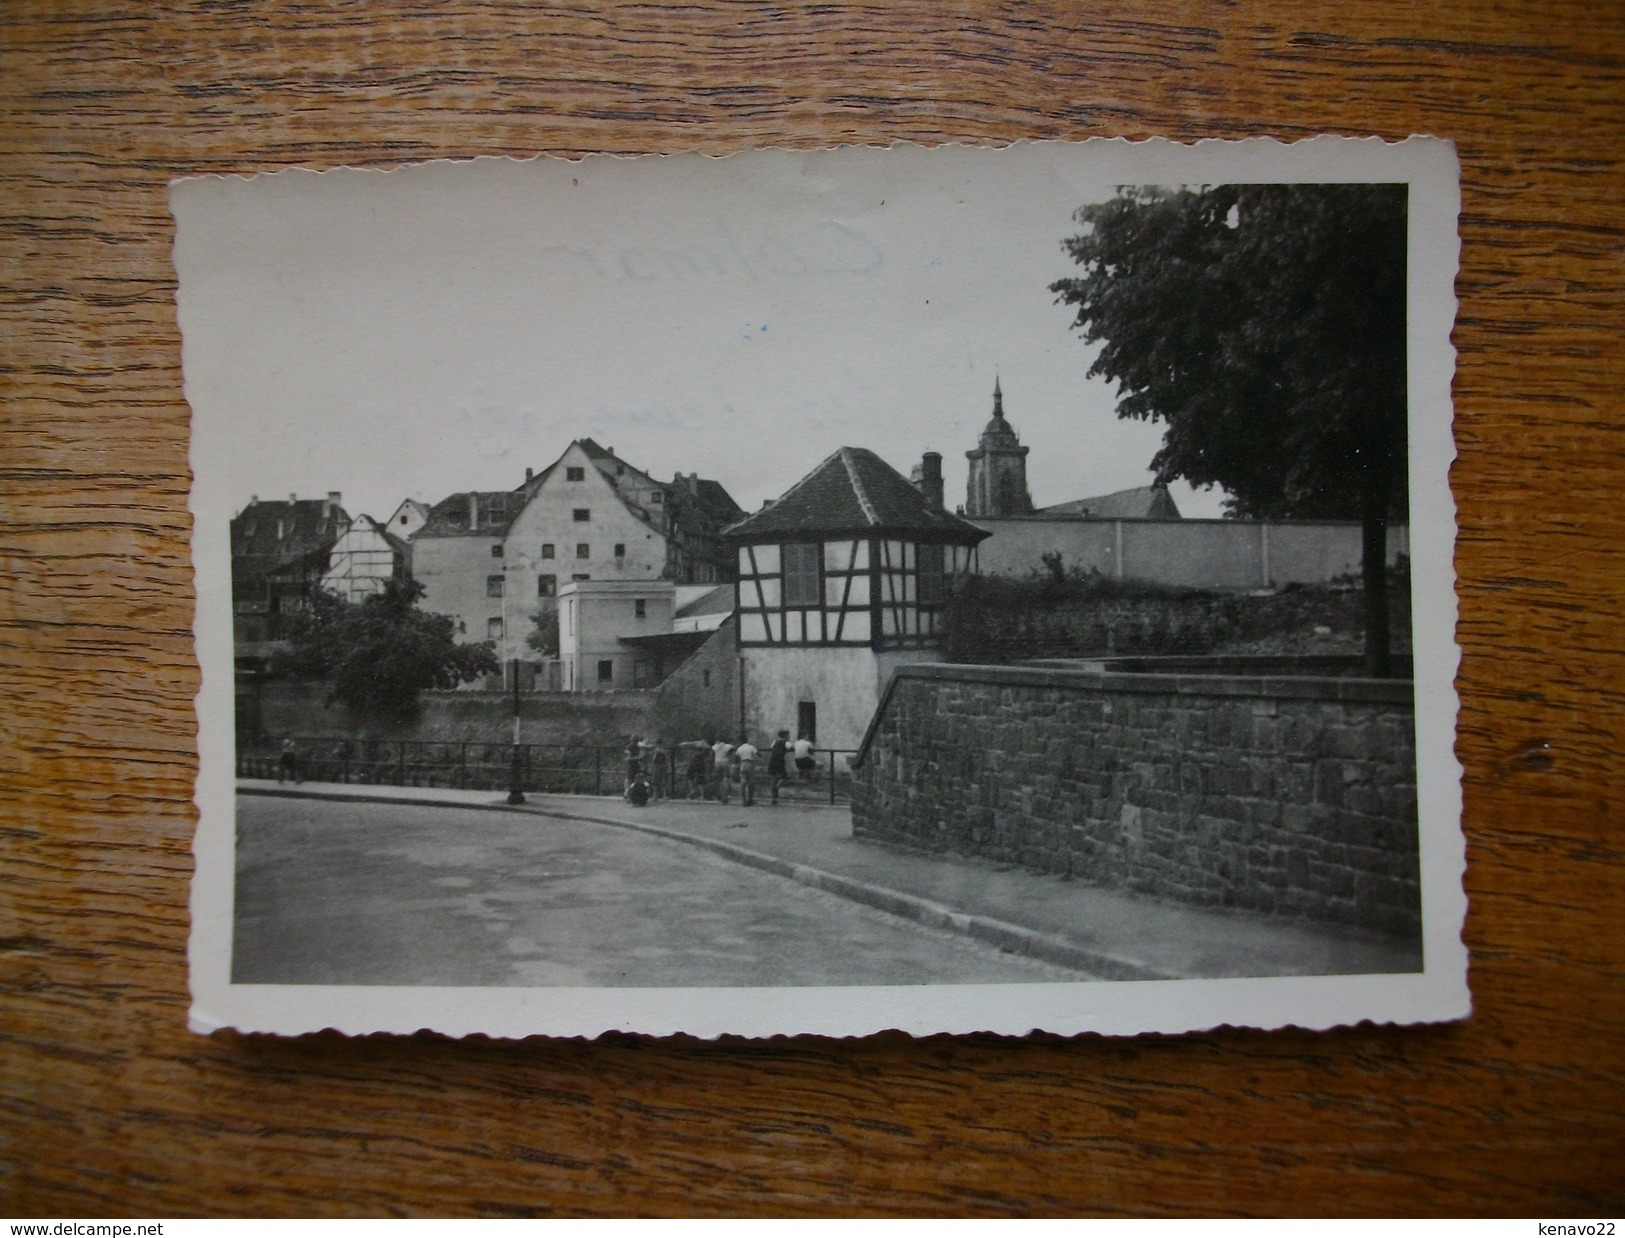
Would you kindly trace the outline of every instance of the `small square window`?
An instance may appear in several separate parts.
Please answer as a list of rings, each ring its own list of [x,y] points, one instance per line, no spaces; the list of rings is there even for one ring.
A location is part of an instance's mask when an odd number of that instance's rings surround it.
[[[545,560],[550,560],[555,558],[555,545],[551,543],[544,543],[541,548],[541,558]]]
[[[586,543],[581,543],[576,545],[576,559],[587,559],[591,557],[590,552],[590,545]]]
[[[492,558],[502,558],[504,554],[504,547],[500,544],[491,545],[490,551]]]
[[[556,575],[550,574],[538,575],[538,597],[551,597],[556,595],[557,581]]]
[[[635,613],[635,618],[646,618],[646,599],[634,599]]]
[[[622,543],[618,543],[614,545],[614,555],[618,560],[626,557],[626,545]]]
[[[504,577],[500,575],[492,575],[487,577],[487,597],[502,597],[504,590]]]
[[[576,482],[584,481],[585,477],[585,471],[584,467],[567,467],[566,471],[567,481]]]
[[[503,637],[503,620],[499,617],[488,618],[487,629],[487,639],[493,641],[500,641]]]
[[[624,476],[625,472],[625,466],[617,463],[616,470],[616,476]]]
[[[572,514],[573,521],[578,522],[589,522],[591,518],[590,515],[590,509],[573,509]]]
[[[606,660],[597,661],[597,678],[599,683],[613,683],[613,660]]]

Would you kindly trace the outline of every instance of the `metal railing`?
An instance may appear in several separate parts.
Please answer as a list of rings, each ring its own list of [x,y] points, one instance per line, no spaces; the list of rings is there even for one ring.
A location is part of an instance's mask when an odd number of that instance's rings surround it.
[[[237,777],[353,784],[507,791],[512,786],[514,745],[500,742],[353,740],[293,736],[276,738],[237,755]],[[548,794],[623,795],[627,781],[628,759],[623,746],[587,744],[522,744],[518,746],[522,791]],[[852,777],[849,761],[857,750],[814,748],[815,769],[803,774],[792,765],[780,798],[805,802],[815,799],[833,804],[850,799]],[[658,797],[677,799],[716,799],[721,789],[714,772],[697,795],[685,773],[691,750],[677,748],[669,775],[670,786],[655,788]],[[768,794],[765,750],[756,762],[755,785],[758,801]],[[283,764],[281,745],[286,737],[294,742],[294,768],[291,773]],[[728,788],[730,800],[737,801],[741,790],[735,781]]]

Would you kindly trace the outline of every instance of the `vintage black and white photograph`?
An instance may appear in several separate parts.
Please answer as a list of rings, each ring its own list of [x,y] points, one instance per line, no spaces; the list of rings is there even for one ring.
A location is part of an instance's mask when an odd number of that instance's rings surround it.
[[[192,410],[201,770],[192,950],[195,1028],[530,1034],[1139,1031],[1444,1019],[1466,1014],[1449,461],[1457,183],[1449,144],[1322,138],[1297,144],[1122,142],[454,162],[181,181],[172,188],[186,391]]]

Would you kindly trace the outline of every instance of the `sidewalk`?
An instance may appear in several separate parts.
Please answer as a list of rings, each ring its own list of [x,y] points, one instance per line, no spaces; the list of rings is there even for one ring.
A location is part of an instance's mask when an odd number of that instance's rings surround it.
[[[770,808],[670,800],[639,809],[617,798],[529,794],[525,806],[508,806],[502,792],[311,783],[282,785],[266,780],[239,779],[238,793],[486,809],[605,824],[687,842],[728,858],[939,928],[961,932],[1010,950],[1110,979],[1215,978],[1419,971],[1421,950],[1351,930],[1236,912],[1197,909],[981,861],[913,852],[852,838],[849,808],[799,803]]]

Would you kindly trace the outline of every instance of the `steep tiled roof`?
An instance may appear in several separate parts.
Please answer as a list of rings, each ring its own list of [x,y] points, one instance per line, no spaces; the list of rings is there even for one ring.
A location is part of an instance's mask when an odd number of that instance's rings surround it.
[[[234,575],[239,577],[259,575],[296,562],[315,552],[326,552],[349,524],[349,517],[343,508],[330,499],[295,499],[284,501],[264,501],[255,499],[230,523]]]
[[[972,544],[988,536],[986,532],[929,504],[921,491],[874,453],[865,449],[844,447],[832,454],[773,504],[724,530],[724,536],[737,541],[767,540],[781,535],[815,535],[872,532],[930,535],[931,540]]]
[[[1135,488],[1049,506],[1040,510],[1039,515],[1072,515],[1107,519],[1118,518],[1180,519],[1181,515],[1166,488],[1161,485]]]
[[[499,491],[495,492],[462,492],[449,496],[434,505],[424,526],[417,531],[413,538],[469,536],[502,537],[522,506],[524,497],[516,492]],[[478,525],[471,525],[471,498],[478,501]]]

